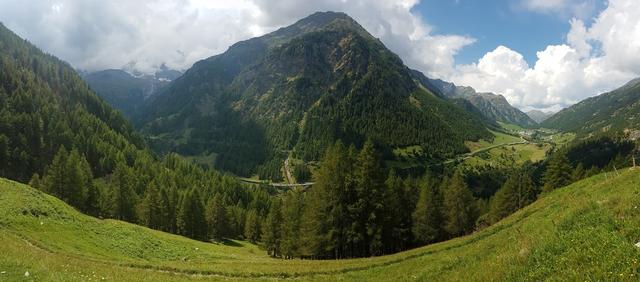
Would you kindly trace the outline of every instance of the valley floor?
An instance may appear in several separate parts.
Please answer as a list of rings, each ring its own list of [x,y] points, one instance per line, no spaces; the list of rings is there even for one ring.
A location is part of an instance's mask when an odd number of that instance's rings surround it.
[[[45,281],[137,281],[216,280],[268,280],[290,278],[319,281],[368,281],[517,280],[620,280],[637,281],[640,267],[640,248],[634,246],[640,239],[640,169],[623,171],[619,175],[601,174],[557,190],[543,197],[528,207],[492,226],[468,236],[392,255],[365,259],[323,261],[271,259],[257,246],[243,242],[233,241],[223,244],[204,243],[114,220],[102,220],[83,215],[56,199],[27,186],[6,180],[0,181],[0,281],[28,280]]]

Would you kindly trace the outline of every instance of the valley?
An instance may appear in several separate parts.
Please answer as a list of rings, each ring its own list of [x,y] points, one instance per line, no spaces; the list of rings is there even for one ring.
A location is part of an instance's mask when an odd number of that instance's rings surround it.
[[[598,30],[585,27],[609,22],[604,11],[592,23],[572,18],[566,43],[523,55],[503,45],[472,62],[466,49],[485,48],[492,36],[448,35],[423,20],[419,3],[370,3],[363,5],[348,1],[301,3],[294,8],[279,2],[269,9],[252,0],[238,4],[168,0],[142,1],[132,10],[109,8],[112,2],[100,2],[104,9],[73,1],[33,10],[37,24],[24,26],[3,11],[14,6],[0,2],[0,255],[0,281],[261,281],[284,280],[325,281],[638,281],[640,273],[640,71],[629,58],[622,69],[605,56],[612,49],[600,43]],[[509,11],[507,19],[526,12],[541,26],[555,24],[532,14],[558,15],[523,6],[523,11]],[[71,32],[50,18],[68,19],[84,14]],[[505,36],[532,47],[539,37]],[[609,11],[627,0],[613,0],[602,5]],[[628,51],[637,55],[632,44],[614,44]],[[318,11],[347,4],[351,7],[335,11]],[[508,24],[493,25],[498,35]],[[102,13],[123,16],[118,22]],[[453,20],[458,13],[444,14]]]

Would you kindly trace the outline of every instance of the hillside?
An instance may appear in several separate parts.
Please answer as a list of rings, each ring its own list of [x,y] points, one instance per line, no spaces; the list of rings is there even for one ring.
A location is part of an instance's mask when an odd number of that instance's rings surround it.
[[[552,112],[548,112],[537,110],[532,110],[525,113],[532,119],[538,123],[541,123],[553,115],[553,113]]]
[[[393,255],[364,259],[328,261],[270,259],[254,245],[232,240],[225,245],[199,242],[114,220],[101,220],[83,215],[57,199],[24,185],[0,179],[0,259],[0,278],[11,280],[24,279],[26,271],[33,280],[76,280],[89,278],[126,281],[143,280],[168,281],[206,278],[218,281],[239,276],[243,280],[292,277],[318,281],[355,280],[383,281],[396,280],[542,280],[546,279],[581,280],[587,277],[594,280],[636,280],[638,273],[640,249],[634,246],[640,239],[640,214],[635,207],[640,204],[640,196],[636,188],[640,180],[640,170],[623,170],[619,176],[601,174],[559,189],[494,225],[471,235]]]
[[[169,84],[173,80],[180,76],[180,72],[168,69],[163,66],[160,70],[153,75],[146,75],[142,74],[135,76],[121,69],[112,69],[86,73],[82,74],[82,77],[97,94],[113,107],[121,111],[127,117],[131,119],[142,110],[144,103],[149,101],[158,91]]]
[[[45,166],[50,163],[61,145],[68,149],[75,148],[87,153],[95,176],[101,176],[113,169],[113,161],[118,153],[133,152],[144,147],[142,139],[134,132],[132,127],[119,112],[113,109],[93,92],[71,66],[53,56],[44,53],[0,24],[0,176],[27,182],[34,173],[42,174]]]
[[[627,130],[640,130],[640,79],[636,79],[629,82],[616,90],[586,99],[572,106],[562,110],[546,120],[541,125],[544,127],[574,132],[580,136],[584,136],[606,132],[617,132]]]
[[[452,83],[437,79],[432,79],[424,77],[420,79],[433,91],[437,93],[441,93],[444,97],[451,98],[461,98],[469,101],[487,118],[497,122],[509,123],[518,125],[524,127],[532,127],[537,126],[537,122],[530,118],[529,116],[518,109],[510,105],[504,96],[491,93],[485,93],[477,92],[472,87],[462,86],[458,86]]]
[[[226,52],[198,62],[181,77],[171,84],[147,109],[146,114],[140,123],[156,149],[162,152],[175,151],[185,155],[200,155],[213,156],[216,166],[243,175],[257,174],[269,178],[279,175],[282,162],[290,151],[294,157],[307,161],[317,160],[328,145],[339,139],[346,143],[360,146],[368,139],[372,139],[389,153],[392,149],[418,145],[430,154],[429,158],[442,158],[465,151],[464,141],[491,137],[484,124],[473,115],[431,92],[413,78],[412,73],[399,58],[345,13],[316,13],[289,26],[263,36],[234,44]]]

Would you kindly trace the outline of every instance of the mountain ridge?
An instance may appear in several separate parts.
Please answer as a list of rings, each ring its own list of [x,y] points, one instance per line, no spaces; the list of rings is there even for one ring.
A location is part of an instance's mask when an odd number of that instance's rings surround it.
[[[581,136],[586,136],[602,134],[609,132],[622,132],[628,130],[640,130],[640,78],[636,78],[626,83],[622,86],[612,91],[588,98],[580,102],[562,110],[545,120],[541,125],[544,127],[574,132]]]
[[[497,94],[486,92],[477,92],[472,87],[466,86],[458,86],[453,83],[444,81],[440,79],[436,79],[426,78],[426,83],[441,93],[444,97],[451,98],[460,98],[468,100],[482,112],[486,117],[494,120],[500,122],[515,124],[524,127],[535,127],[539,124],[522,111],[510,105],[504,96]]]
[[[266,165],[273,175],[277,174],[284,158],[278,151],[292,151],[298,158],[308,161],[317,160],[327,146],[339,139],[358,145],[370,138],[387,148],[417,145],[426,146],[433,158],[465,151],[463,139],[491,138],[482,121],[418,83],[399,57],[388,49],[346,14],[328,12],[314,14],[293,24],[266,35],[236,43],[225,52],[198,62],[155,99],[139,123],[160,151],[175,150],[184,154],[215,154],[217,165],[244,175],[255,172],[253,168],[245,169],[238,161],[238,156],[253,167]],[[223,134],[225,140],[234,140],[232,144],[221,139]]]

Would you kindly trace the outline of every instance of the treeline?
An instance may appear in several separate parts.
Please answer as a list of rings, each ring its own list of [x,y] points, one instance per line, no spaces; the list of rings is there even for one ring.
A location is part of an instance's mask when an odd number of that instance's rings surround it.
[[[241,184],[231,176],[223,175],[211,170],[205,170],[181,159],[176,154],[170,154],[160,161],[154,160],[147,154],[141,152],[130,167],[124,159],[117,159],[114,172],[102,178],[94,178],[90,165],[84,156],[76,148],[68,152],[63,145],[55,156],[52,163],[47,166],[42,177],[36,173],[29,184],[57,197],[85,213],[102,218],[113,218],[140,224],[155,229],[178,234],[200,240],[231,238],[244,238],[246,222],[255,227],[261,220],[259,217],[267,212],[271,195],[265,188]]]
[[[483,213],[492,213],[491,217],[497,219],[535,200],[539,191],[527,173],[518,170],[510,176],[501,190],[501,199],[491,206],[491,210],[472,194],[461,169],[449,175],[437,176],[429,173],[418,179],[409,177],[404,179],[391,170],[385,169],[377,151],[369,140],[359,151],[353,146],[347,147],[339,141],[327,150],[315,175],[315,185],[307,190],[294,190],[287,193],[280,199],[273,202],[262,228],[262,241],[268,253],[274,257],[293,258],[337,259],[344,258],[375,256],[392,253],[470,233],[476,229],[478,220]],[[510,206],[512,197],[520,199],[514,207]]]
[[[60,198],[83,212],[99,217],[120,219],[199,239],[209,239],[212,234],[207,214],[213,203],[225,219],[218,236],[233,238],[243,238],[247,214],[266,214],[270,196],[268,191],[260,187],[242,185],[230,176],[203,169],[180,159],[177,155],[170,154],[161,159],[153,155],[121,114],[110,107],[96,95],[70,66],[54,57],[46,54],[13,33],[0,24],[0,176],[23,182],[31,181],[32,185]]]

